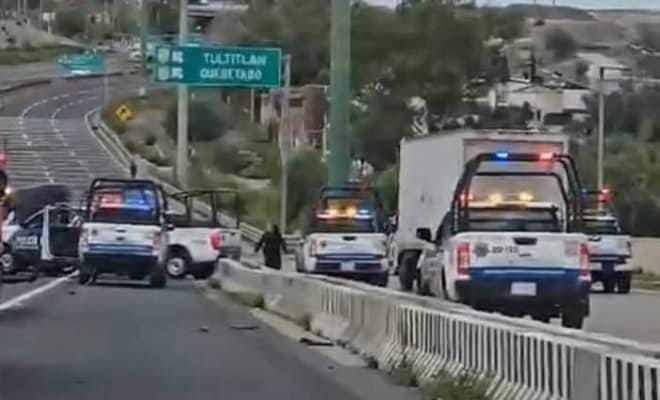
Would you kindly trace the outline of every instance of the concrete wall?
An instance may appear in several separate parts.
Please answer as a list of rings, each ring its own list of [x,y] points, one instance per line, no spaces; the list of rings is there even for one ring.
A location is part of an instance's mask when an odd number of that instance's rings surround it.
[[[633,238],[633,257],[631,263],[634,268],[642,268],[646,272],[651,272],[660,275],[660,238]]]

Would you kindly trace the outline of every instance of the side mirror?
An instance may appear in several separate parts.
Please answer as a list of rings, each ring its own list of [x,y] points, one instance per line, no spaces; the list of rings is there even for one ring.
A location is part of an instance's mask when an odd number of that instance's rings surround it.
[[[432,234],[430,228],[418,228],[416,231],[416,237],[421,240],[428,242],[432,242]]]
[[[176,228],[177,227],[173,224],[168,222],[167,224],[166,222],[166,227],[167,231],[169,231],[170,232],[175,230]]]

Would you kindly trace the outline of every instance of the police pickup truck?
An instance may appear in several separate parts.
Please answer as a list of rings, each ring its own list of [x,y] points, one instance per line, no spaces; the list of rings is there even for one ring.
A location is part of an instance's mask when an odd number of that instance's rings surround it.
[[[167,271],[170,277],[178,279],[190,274],[196,279],[207,279],[213,274],[218,258],[231,258],[235,260],[240,260],[242,250],[241,245],[239,202],[238,194],[235,190],[225,189],[181,192],[171,196],[170,206],[174,209],[177,205],[180,212],[171,211],[167,214],[169,222],[173,224],[175,228],[170,234],[167,261]],[[226,210],[233,209],[234,218],[219,213],[221,209]]]
[[[591,274],[593,283],[602,282],[604,292],[611,293],[616,289],[619,293],[626,294],[631,291],[632,267],[628,262],[632,255],[632,246],[630,236],[623,233],[616,217],[605,209],[588,211],[584,218],[584,230],[588,237]]]
[[[512,154],[502,152],[481,154],[468,163],[456,189],[450,210],[444,218],[431,245],[431,230],[422,228],[418,232],[418,236],[429,243],[420,258],[420,291],[430,293],[486,311],[495,311],[518,317],[529,315],[538,320],[547,322],[552,318],[561,317],[563,326],[580,329],[589,311],[590,271],[586,236],[581,233],[581,207],[579,182],[571,159],[567,156],[524,154]]]
[[[381,286],[387,286],[389,274],[387,255],[387,238],[383,232],[382,212],[378,198],[373,190],[356,186],[325,188],[321,191],[320,199],[312,213],[309,232],[305,237],[302,247],[296,256],[296,268],[298,272],[336,276],[366,281]]]
[[[88,194],[84,221],[81,228],[79,243],[80,271],[79,280],[81,284],[93,283],[100,275],[109,274],[128,277],[132,280],[141,280],[148,278],[151,287],[163,288],[166,284],[167,276],[165,265],[169,233],[174,227],[166,222],[167,200],[162,188],[151,180],[96,179],[92,182]]]

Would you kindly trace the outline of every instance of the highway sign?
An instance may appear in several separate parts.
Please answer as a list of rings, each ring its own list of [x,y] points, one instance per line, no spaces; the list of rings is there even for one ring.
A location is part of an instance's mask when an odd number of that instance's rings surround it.
[[[193,45],[183,46],[159,46],[156,50],[154,80],[158,83],[184,84],[195,86],[238,87],[265,88],[279,88],[281,84],[281,50],[276,48],[226,47],[209,47]]]
[[[134,114],[132,110],[127,106],[123,104],[119,106],[115,112],[115,114],[121,121],[125,122],[133,118]]]
[[[88,53],[82,54],[69,54],[58,57],[57,64],[71,73],[99,73],[105,71],[105,59],[102,54]]]

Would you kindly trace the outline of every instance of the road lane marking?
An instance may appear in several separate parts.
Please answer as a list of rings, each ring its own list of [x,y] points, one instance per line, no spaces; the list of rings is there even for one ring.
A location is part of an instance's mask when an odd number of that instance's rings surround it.
[[[22,303],[53,289],[67,281],[71,278],[77,276],[78,270],[69,275],[59,278],[26,293],[20,295],[2,303],[0,303],[0,311],[4,311],[21,305]]]

